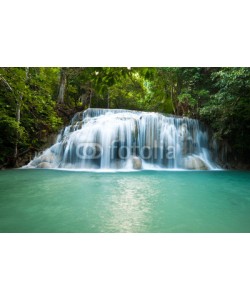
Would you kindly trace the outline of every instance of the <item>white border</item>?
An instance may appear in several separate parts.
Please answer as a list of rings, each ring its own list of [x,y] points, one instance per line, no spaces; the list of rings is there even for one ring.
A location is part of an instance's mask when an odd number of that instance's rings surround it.
[[[249,284],[249,276],[250,262],[248,258],[250,249],[249,236],[244,234],[86,234],[25,234],[9,235],[1,235],[0,266],[1,264],[0,279],[1,284],[0,297],[5,300],[20,299],[28,300],[83,299],[136,300],[141,299],[150,300],[154,299],[161,300],[166,299],[219,300],[223,299],[232,300],[248,300],[250,295]]]
[[[249,45],[249,1],[245,0],[232,1],[212,0],[176,0],[172,1],[166,0],[136,0],[94,0],[88,1],[80,0],[62,1],[50,0],[21,0],[1,1],[1,10],[0,25],[1,31],[0,66],[120,66],[223,66],[250,66]]]
[[[42,0],[10,0],[1,2],[0,29],[0,66],[246,66],[250,66],[249,27],[249,9],[247,0],[229,1],[212,0],[208,1],[193,0],[155,1],[74,0],[68,1]],[[14,299],[36,300],[65,299],[107,299],[111,300],[156,299],[190,299],[194,300],[249,299],[249,234],[77,234],[0,234],[0,298],[5,300]]]

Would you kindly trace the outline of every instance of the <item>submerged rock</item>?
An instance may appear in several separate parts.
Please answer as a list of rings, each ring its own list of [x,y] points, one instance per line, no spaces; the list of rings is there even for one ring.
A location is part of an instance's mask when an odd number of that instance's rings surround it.
[[[136,156],[135,155],[132,159],[132,161],[133,169],[140,170],[142,167],[142,163],[141,158],[140,158]]]

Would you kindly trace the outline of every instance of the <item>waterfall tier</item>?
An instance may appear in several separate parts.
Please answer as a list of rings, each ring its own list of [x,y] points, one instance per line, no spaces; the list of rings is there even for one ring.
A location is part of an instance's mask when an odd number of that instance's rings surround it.
[[[30,162],[26,167],[49,168],[80,169],[176,169],[199,169],[204,170],[217,168],[216,164],[212,161],[211,151],[209,149],[209,143],[208,134],[205,128],[195,119],[166,116],[161,114],[117,109],[86,109],[88,110],[76,114],[71,121],[70,125],[64,128],[58,136],[56,143]]]

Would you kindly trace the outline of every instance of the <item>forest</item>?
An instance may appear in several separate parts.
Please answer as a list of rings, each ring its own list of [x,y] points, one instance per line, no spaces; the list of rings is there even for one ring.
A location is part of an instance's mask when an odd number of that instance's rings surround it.
[[[55,135],[64,125],[69,123],[75,113],[90,108],[116,108],[145,111],[150,111],[198,119],[209,127],[213,136],[220,145],[219,150],[225,154],[224,161],[224,168],[230,168],[245,169],[249,168],[250,134],[250,68],[221,67],[92,67],[1,67],[0,75],[0,168],[7,168],[20,167],[26,163],[48,143],[49,137]]]

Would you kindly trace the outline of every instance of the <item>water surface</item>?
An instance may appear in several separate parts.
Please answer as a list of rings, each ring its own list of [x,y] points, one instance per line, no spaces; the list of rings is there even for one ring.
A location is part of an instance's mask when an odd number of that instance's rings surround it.
[[[0,172],[0,232],[250,232],[250,172],[224,171],[151,171],[104,173],[77,172],[53,170],[30,169],[24,170],[8,170]]]

